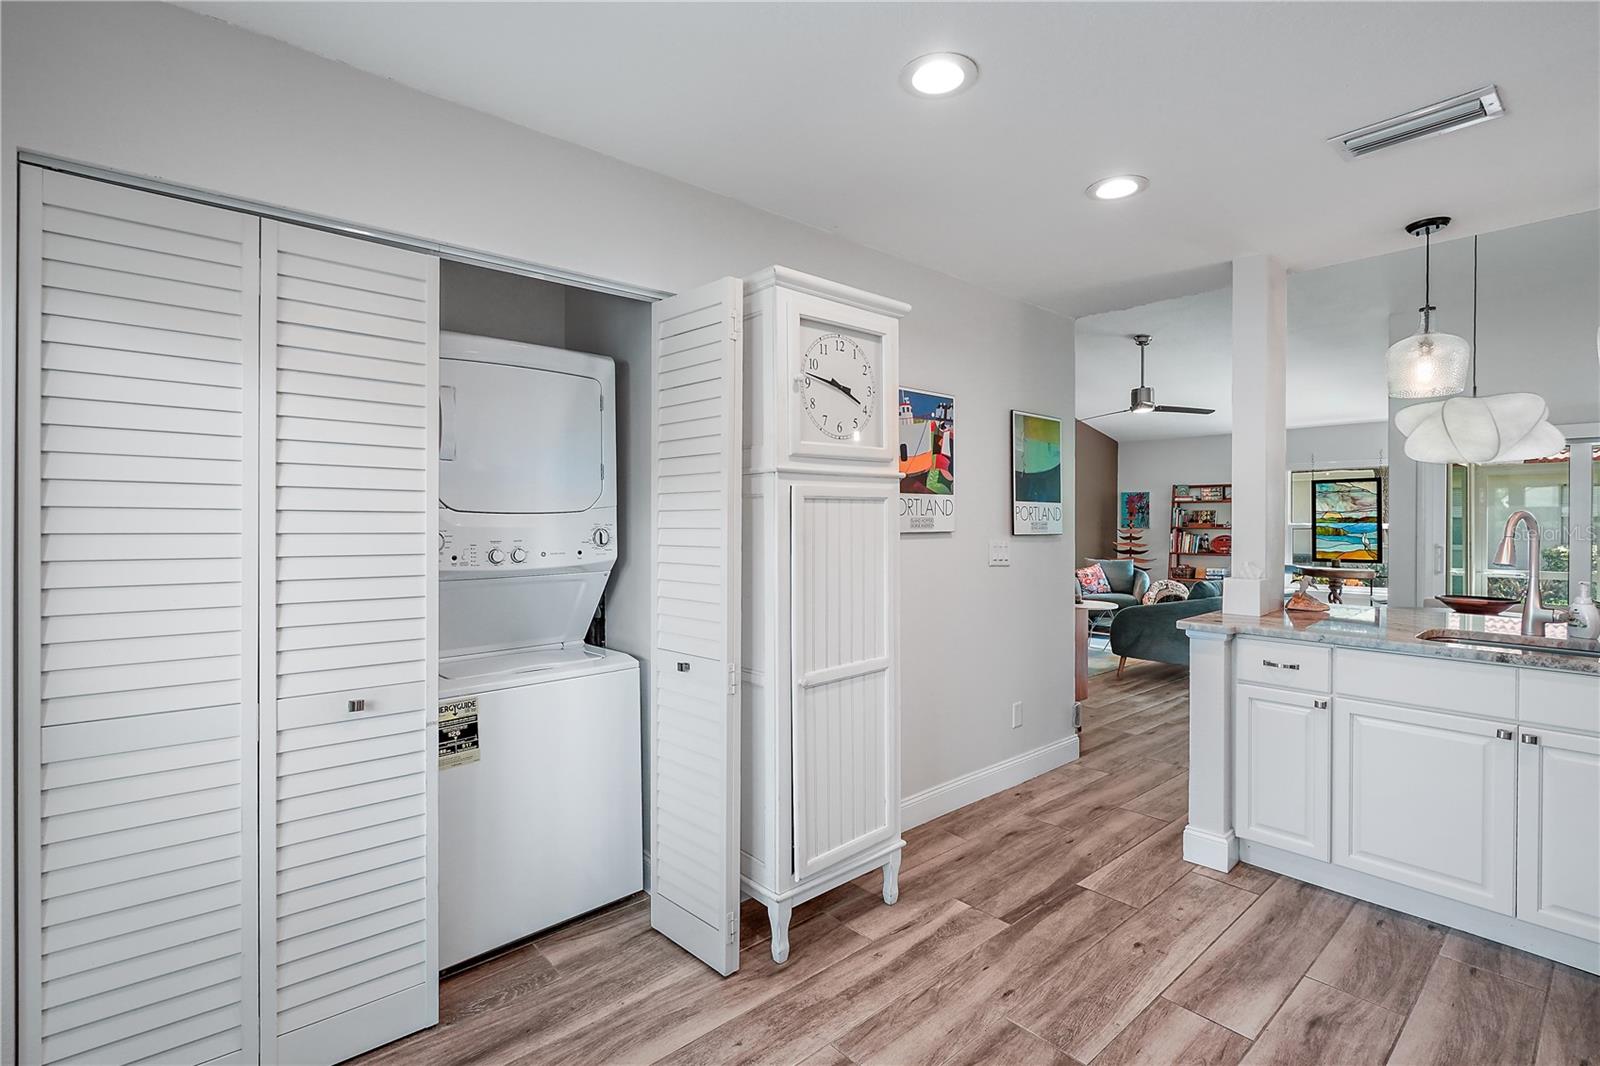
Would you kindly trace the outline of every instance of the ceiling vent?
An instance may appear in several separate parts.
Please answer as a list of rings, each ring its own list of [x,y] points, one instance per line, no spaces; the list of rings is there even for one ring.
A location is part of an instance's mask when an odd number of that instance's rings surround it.
[[[1360,157],[1406,142],[1449,132],[1500,117],[1505,111],[1495,85],[1491,85],[1328,139],[1350,157]]]

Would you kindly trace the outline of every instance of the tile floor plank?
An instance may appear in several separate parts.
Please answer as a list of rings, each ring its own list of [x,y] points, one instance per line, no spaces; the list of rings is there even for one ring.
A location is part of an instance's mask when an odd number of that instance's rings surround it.
[[[1009,1017],[1085,1064],[1090,1062],[1136,1017],[1257,898],[1214,880],[1188,875],[1120,925],[1066,972],[1046,976],[1024,993]]]
[[[1600,1063],[1600,977],[1558,964],[1553,968],[1535,1059],[1535,1066],[1595,1066]]]
[[[1364,902],[1356,902],[1342,926],[1307,972],[1307,977],[1404,1016],[1414,1004],[1447,934],[1440,925]]]
[[[1384,1066],[1404,1022],[1403,1016],[1310,979],[1302,979],[1243,1059],[1245,1066]]]
[[[1078,883],[1083,887],[1109,896],[1135,908],[1144,907],[1194,867],[1182,858],[1182,837],[1187,819],[1179,819],[1171,822],[1110,862],[1100,867]]]
[[[1122,804],[1125,809],[1167,821],[1186,817],[1188,810],[1188,796],[1189,774],[1184,772]]]
[[[1104,816],[1110,811],[1183,773],[1183,769],[1169,764],[1140,762],[1076,788],[1058,788],[1042,796],[1024,811],[1028,816],[1060,826],[1088,824]]]
[[[1158,998],[1095,1058],[1093,1066],[1235,1066],[1251,1047],[1250,1041],[1163,998]]]
[[[1254,1040],[1343,923],[1352,906],[1352,899],[1285,877],[1255,900],[1249,910],[1207,949],[1165,993],[1166,998]]]
[[[1441,954],[1464,964],[1481,968],[1541,990],[1548,986],[1553,965],[1550,961],[1512,947],[1495,943],[1464,932],[1450,930],[1440,950]]]
[[[1435,961],[1418,1000],[1403,1027],[1389,1060],[1397,1066],[1463,1066],[1470,1063],[1515,1066],[1532,1062],[1538,1040],[1544,995],[1541,990],[1491,971],[1441,954]]]
[[[1226,873],[1199,866],[1195,867],[1195,871],[1202,875],[1243,889],[1257,895],[1261,894],[1278,881],[1278,874],[1240,862]]]

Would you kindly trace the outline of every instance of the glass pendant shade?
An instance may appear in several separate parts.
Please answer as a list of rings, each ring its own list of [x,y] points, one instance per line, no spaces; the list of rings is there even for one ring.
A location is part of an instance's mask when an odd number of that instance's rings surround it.
[[[1392,345],[1387,352],[1388,396],[1401,399],[1413,399],[1456,396],[1466,390],[1471,358],[1471,347],[1465,339],[1451,334],[1431,331],[1430,309],[1424,308],[1419,332]]]
[[[1395,425],[1406,438],[1405,454],[1416,462],[1471,465],[1518,462],[1559,453],[1566,444],[1565,435],[1548,421],[1548,406],[1541,397],[1526,392],[1479,397],[1460,396],[1437,402],[1413,405],[1396,413]]]

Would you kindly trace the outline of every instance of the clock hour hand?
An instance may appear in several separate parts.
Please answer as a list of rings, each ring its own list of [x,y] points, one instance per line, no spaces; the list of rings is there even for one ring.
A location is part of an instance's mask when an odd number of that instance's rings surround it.
[[[842,393],[858,405],[861,406],[861,401],[856,398],[851,389],[834,379],[814,374],[807,373],[806,376],[829,385]]]

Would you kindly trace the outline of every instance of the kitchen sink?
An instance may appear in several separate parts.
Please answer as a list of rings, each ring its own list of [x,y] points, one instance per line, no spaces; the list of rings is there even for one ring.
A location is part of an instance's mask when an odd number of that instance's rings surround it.
[[[1418,634],[1419,639],[1434,642],[1454,644],[1494,651],[1511,651],[1536,652],[1587,657],[1600,657],[1600,642],[1573,638],[1544,637],[1447,629],[1431,629]]]

